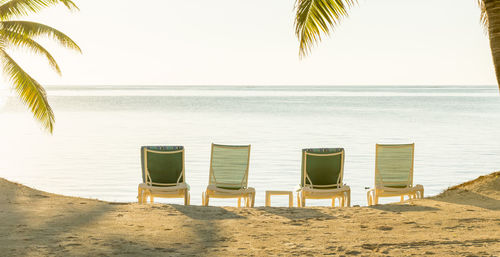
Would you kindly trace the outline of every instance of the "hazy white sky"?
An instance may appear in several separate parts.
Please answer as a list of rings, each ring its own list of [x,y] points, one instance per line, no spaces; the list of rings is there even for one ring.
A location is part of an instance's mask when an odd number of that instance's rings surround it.
[[[298,43],[294,33],[293,21],[295,0],[192,0],[188,1],[170,0],[75,0],[81,11],[73,14],[61,7],[52,8],[28,18],[56,27],[73,38],[83,49],[83,55],[64,50],[46,40],[40,41],[52,51],[62,68],[64,76],[60,77],[50,70],[43,58],[36,58],[20,51],[13,53],[15,59],[43,85],[287,85],[468,85],[494,85],[495,80],[488,40],[479,22],[479,11],[475,0],[361,0],[333,36],[324,40],[306,59],[300,61],[298,57]]]

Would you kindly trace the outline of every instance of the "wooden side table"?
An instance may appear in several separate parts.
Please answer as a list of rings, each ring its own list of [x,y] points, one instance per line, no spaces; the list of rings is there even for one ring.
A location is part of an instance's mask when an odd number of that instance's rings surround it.
[[[266,191],[266,198],[265,205],[266,207],[270,207],[271,205],[271,196],[274,195],[288,195],[289,197],[289,207],[293,207],[293,192],[291,191],[283,191],[270,190]]]

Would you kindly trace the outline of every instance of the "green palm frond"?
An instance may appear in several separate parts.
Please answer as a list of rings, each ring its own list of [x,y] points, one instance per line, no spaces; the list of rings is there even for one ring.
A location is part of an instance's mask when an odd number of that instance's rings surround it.
[[[487,34],[488,28],[488,18],[485,7],[484,0],[477,0],[478,4],[480,8],[481,13],[480,14],[480,23],[482,24],[485,31]]]
[[[42,36],[46,36],[56,41],[63,46],[76,51],[81,52],[80,48],[73,40],[63,33],[49,26],[42,24],[34,22],[26,21],[2,21],[0,24],[0,29],[8,31],[15,32],[30,38]]]
[[[55,121],[54,114],[48,102],[45,90],[42,86],[19,66],[5,51],[6,47],[12,46],[17,47],[24,47],[36,54],[44,56],[48,61],[51,67],[59,74],[61,74],[60,68],[55,60],[49,52],[34,39],[40,37],[46,37],[55,41],[64,47],[81,52],[80,47],[70,38],[63,33],[49,26],[35,22],[25,21],[12,21],[11,17],[35,13],[47,7],[58,4],[63,4],[70,10],[79,10],[72,0],[0,0],[0,60],[4,73],[12,84],[20,99],[30,110],[33,114],[35,119],[39,121],[45,129],[52,133]]]
[[[34,53],[44,56],[48,61],[50,66],[61,76],[61,71],[56,61],[50,53],[42,46],[34,40],[21,34],[10,31],[0,30],[0,36],[3,40],[6,47],[11,46],[24,47],[30,50]]]
[[[0,57],[3,67],[4,72],[12,83],[18,95],[31,111],[37,120],[42,123],[43,127],[52,133],[55,120],[53,112],[48,102],[45,91],[41,85],[28,74],[4,51],[0,49]]]
[[[39,11],[44,8],[52,6],[58,4],[62,4],[66,6],[70,10],[79,10],[77,6],[70,0],[12,0],[8,1],[2,0],[0,7],[0,20],[6,20],[14,16],[22,16],[26,15],[30,13],[35,13]]]
[[[328,35],[333,28],[339,23],[341,19],[348,16],[348,9],[357,2],[354,0],[297,0],[296,5],[295,32],[299,42],[299,55],[301,58],[308,54],[314,45],[321,41],[322,34]]]

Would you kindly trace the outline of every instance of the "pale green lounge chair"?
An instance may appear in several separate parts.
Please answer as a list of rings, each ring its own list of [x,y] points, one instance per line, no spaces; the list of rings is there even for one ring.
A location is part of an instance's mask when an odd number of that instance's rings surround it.
[[[343,184],[344,152],[344,148],[314,148],[312,149],[302,149],[302,156],[301,183],[297,194],[298,206],[301,207],[305,207],[306,203],[306,199],[331,199],[333,208],[335,205],[335,200],[338,199],[341,207],[350,207],[350,187]]]
[[[206,190],[202,195],[202,202],[204,206],[208,206],[210,198],[238,198],[238,207],[241,207],[241,199],[244,198],[246,207],[254,207],[255,197],[255,189],[248,186],[248,178],[250,151],[250,145],[238,146],[212,144],[211,149],[211,156],[209,176],[209,184]]]
[[[401,196],[401,202],[404,201],[404,196],[406,195],[410,198],[423,198],[424,192],[424,187],[421,185],[413,185],[414,155],[414,144],[401,144],[397,145],[377,144],[376,147],[375,174],[375,187],[367,192],[368,205],[378,204],[378,198],[383,197],[388,197]]]
[[[138,191],[138,199],[139,203],[147,202],[147,197],[149,197],[152,204],[154,201],[154,197],[169,198],[184,198],[184,204],[188,206],[190,202],[189,185],[185,182],[184,147],[180,146],[143,146],[141,149],[141,155],[142,177],[143,183],[139,184]]]

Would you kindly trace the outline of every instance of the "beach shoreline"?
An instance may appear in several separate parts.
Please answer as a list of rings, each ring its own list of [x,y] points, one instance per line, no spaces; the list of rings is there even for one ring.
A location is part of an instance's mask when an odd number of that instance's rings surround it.
[[[333,208],[327,207],[289,208],[279,207],[264,207],[250,208],[190,206],[159,204],[118,203],[52,194],[34,189],[0,178],[0,255],[13,256],[182,256],[316,256],[320,255],[347,256],[397,256],[406,255],[471,256],[500,256],[500,172],[496,172],[450,188],[439,195],[423,199],[368,207]]]

